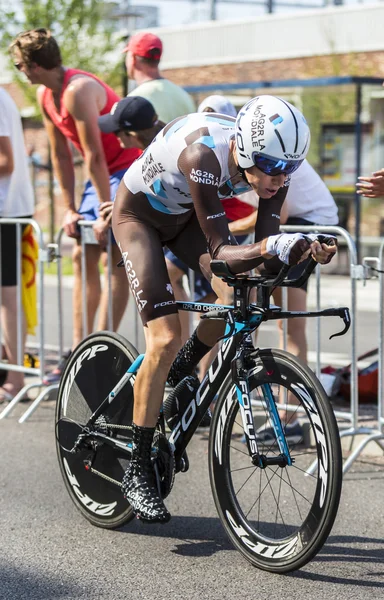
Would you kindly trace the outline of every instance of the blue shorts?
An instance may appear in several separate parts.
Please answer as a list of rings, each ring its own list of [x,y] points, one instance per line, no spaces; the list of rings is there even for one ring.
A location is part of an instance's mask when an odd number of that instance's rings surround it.
[[[199,272],[195,272],[195,291],[193,301],[197,302],[202,300],[206,296],[211,293],[214,293],[212,288],[208,280]],[[175,255],[172,251],[167,248],[164,248],[164,254],[166,258],[187,275],[188,275],[188,266]],[[244,242],[248,236],[246,235],[242,236],[236,236],[236,239],[239,245]]]
[[[100,202],[95,187],[89,179],[85,184],[78,213],[82,216],[83,220],[91,221],[96,220],[99,216],[99,208]],[[116,192],[121,180],[126,172],[126,168],[109,176],[110,186],[110,193],[111,201],[115,199]]]

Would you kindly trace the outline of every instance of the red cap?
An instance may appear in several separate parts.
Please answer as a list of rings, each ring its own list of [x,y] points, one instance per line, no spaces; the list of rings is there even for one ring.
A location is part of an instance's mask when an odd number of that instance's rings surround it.
[[[162,43],[159,37],[151,33],[139,32],[132,36],[129,40],[128,44],[123,50],[123,52],[131,51],[135,55],[146,58],[150,58],[156,60],[160,60],[162,52]]]

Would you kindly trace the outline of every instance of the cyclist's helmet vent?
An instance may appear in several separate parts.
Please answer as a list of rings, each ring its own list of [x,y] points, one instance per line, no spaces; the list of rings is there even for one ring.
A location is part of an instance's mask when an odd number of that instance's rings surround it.
[[[273,175],[280,172],[291,173],[297,169],[305,158],[308,152],[310,143],[310,130],[304,117],[300,111],[284,99],[268,95],[262,95],[254,98],[244,105],[237,116],[236,125],[236,147],[238,162],[242,170],[256,166],[263,172]]]

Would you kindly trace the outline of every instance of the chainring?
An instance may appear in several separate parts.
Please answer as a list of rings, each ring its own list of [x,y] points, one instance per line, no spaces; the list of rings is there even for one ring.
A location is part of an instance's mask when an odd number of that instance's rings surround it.
[[[166,498],[169,494],[173,486],[175,477],[175,462],[173,450],[165,435],[158,431],[156,431],[154,435],[153,442],[152,459],[154,463],[156,463],[158,472],[160,479],[160,489],[162,498]]]

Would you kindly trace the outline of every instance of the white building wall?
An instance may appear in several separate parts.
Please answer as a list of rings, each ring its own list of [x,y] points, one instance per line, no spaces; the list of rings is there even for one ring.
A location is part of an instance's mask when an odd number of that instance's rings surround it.
[[[245,62],[324,55],[335,53],[362,52],[384,50],[383,34],[384,28],[384,4],[381,2],[370,5],[332,7],[302,11],[291,14],[272,14],[250,19],[244,19],[231,22],[219,21],[193,24],[175,28],[159,28],[155,31],[163,41],[164,49],[161,65],[163,69],[180,68],[191,66]]]

